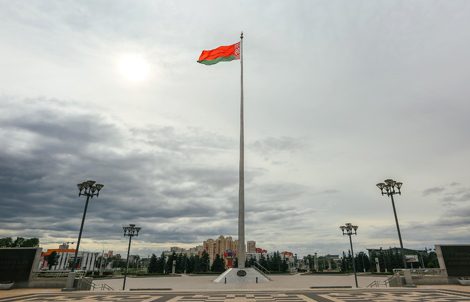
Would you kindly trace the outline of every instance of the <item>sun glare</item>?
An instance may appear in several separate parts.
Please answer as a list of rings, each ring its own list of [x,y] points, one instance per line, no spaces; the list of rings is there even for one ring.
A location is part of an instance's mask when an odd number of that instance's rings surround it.
[[[140,57],[133,55],[128,55],[123,57],[120,61],[119,65],[119,69],[122,75],[131,81],[140,81],[144,79],[148,75],[150,68],[148,64],[145,60]]]

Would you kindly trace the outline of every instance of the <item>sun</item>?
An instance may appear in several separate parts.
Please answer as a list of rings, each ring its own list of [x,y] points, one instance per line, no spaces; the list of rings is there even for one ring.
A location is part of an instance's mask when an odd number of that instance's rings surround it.
[[[148,74],[150,70],[150,66],[145,60],[138,56],[134,55],[126,55],[120,59],[119,65],[119,69],[122,75],[129,80],[136,82],[145,79]]]

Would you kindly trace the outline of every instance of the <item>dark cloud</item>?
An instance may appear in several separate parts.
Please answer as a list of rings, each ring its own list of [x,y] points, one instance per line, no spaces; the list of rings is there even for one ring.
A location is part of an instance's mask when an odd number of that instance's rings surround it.
[[[333,194],[340,193],[341,191],[334,189],[327,189],[329,190],[324,190],[317,193],[315,194]]]
[[[445,196],[439,199],[447,205],[454,205],[454,202],[463,202],[470,201],[470,188],[464,188],[455,186],[451,186],[453,187],[447,192],[443,195]]]
[[[144,228],[139,237],[142,242],[179,242],[183,244],[199,244],[201,236],[213,237],[219,234],[238,235],[236,230],[238,209],[238,156],[236,143],[224,137],[193,128],[179,129],[172,127],[148,127],[127,129],[106,116],[89,113],[71,103],[45,99],[27,100],[15,98],[2,97],[4,115],[0,117],[1,139],[7,143],[0,151],[0,188],[2,192],[0,221],[4,227],[0,236],[37,236],[49,243],[76,237],[81,220],[86,198],[78,196],[77,183],[92,179],[104,185],[99,197],[90,198],[83,236],[84,242],[95,242],[99,240],[122,240],[122,225],[134,223]],[[255,167],[246,170],[247,204],[247,227],[274,222],[286,221],[289,228],[295,228],[294,223],[300,223],[307,212],[298,210],[288,203],[309,193],[308,186],[284,182],[254,183],[255,179],[266,171]],[[224,160],[198,161],[199,157],[208,155],[216,156],[233,152],[233,164],[227,164]],[[294,150],[297,143],[285,138],[278,140],[270,138],[268,142],[278,142],[278,150]]]
[[[297,138],[284,136],[278,138],[270,137],[252,142],[247,146],[252,150],[260,154],[265,157],[266,160],[270,158],[273,155],[281,152],[294,153],[306,148],[307,146],[306,140],[303,138]]]
[[[437,187],[432,187],[434,188],[429,188],[423,191],[422,195],[425,196],[427,196],[431,194],[434,194],[442,192],[446,189],[445,188]]]

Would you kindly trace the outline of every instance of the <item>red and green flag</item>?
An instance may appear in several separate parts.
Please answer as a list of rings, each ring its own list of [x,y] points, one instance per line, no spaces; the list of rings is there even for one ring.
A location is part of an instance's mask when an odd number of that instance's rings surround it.
[[[199,58],[197,62],[202,64],[209,65],[213,65],[219,62],[223,61],[227,61],[240,60],[240,42],[227,46],[221,46],[215,49],[211,50],[204,50]]]

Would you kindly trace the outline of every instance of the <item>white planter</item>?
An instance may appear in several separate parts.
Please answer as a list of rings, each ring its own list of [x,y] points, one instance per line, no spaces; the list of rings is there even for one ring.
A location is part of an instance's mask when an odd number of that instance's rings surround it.
[[[468,286],[470,286],[470,280],[464,280],[458,279],[458,281],[459,281],[461,285]]]
[[[7,283],[5,284],[0,284],[0,290],[5,290],[10,289],[13,285],[15,283]]]

